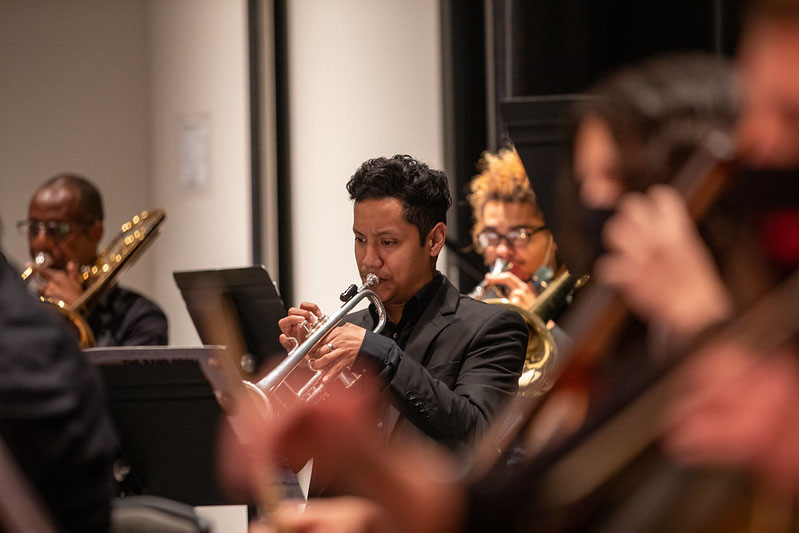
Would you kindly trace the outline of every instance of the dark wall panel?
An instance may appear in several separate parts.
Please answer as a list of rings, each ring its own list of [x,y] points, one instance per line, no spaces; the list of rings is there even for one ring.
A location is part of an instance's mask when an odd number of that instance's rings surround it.
[[[619,0],[484,0],[484,60],[472,56],[473,63],[486,65],[482,75],[472,70],[468,75],[472,83],[482,80],[486,85],[483,106],[474,105],[449,107],[457,114],[447,122],[449,135],[456,135],[460,147],[485,141],[484,149],[496,150],[510,139],[514,141],[526,165],[543,210],[556,231],[561,223],[554,215],[556,191],[564,187],[557,180],[568,179],[565,160],[570,148],[566,128],[572,101],[585,96],[586,87],[604,75],[622,66],[665,53],[685,51],[703,51],[730,56],[734,53],[740,26],[743,0],[673,0],[665,1]],[[471,31],[460,31],[454,27],[455,16],[444,21],[444,65],[454,59],[462,66],[469,63],[468,53],[477,53],[470,40],[480,38]],[[465,187],[472,176],[476,157],[464,162],[475,149],[457,151],[447,144],[448,160],[458,159],[453,167],[457,201],[464,203]],[[473,94],[456,81],[445,87],[445,102],[461,102]],[[467,245],[471,215],[465,207],[458,211],[458,245]],[[445,5],[457,12],[459,4],[473,3],[443,0]],[[477,115],[485,118],[485,133],[473,130],[479,122]],[[467,75],[453,68],[449,74],[458,76]],[[472,281],[468,278],[461,288],[465,290]]]

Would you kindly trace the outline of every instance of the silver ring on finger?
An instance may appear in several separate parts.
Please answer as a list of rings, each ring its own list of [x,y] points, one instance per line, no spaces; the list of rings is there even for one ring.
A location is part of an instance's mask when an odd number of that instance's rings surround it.
[[[329,349],[331,352],[335,350],[334,345],[333,347],[332,343],[328,342],[327,345]]]

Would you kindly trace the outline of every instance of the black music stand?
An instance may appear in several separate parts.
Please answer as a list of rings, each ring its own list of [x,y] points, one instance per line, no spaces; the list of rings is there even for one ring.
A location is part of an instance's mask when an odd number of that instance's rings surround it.
[[[97,366],[105,382],[111,414],[120,442],[120,457],[115,464],[115,477],[124,477],[119,486],[120,494],[141,494],[159,496],[194,505],[221,505],[247,503],[232,501],[223,494],[218,483],[216,469],[216,447],[219,425],[229,420],[219,405],[232,400],[235,387],[243,386],[223,347],[206,346],[194,348],[145,347],[88,349],[84,353]],[[287,471],[281,476],[282,490],[288,497],[303,498],[295,475]],[[121,476],[127,468],[130,473]]]
[[[285,358],[285,351],[279,342],[280,331],[276,321],[287,315],[287,310],[264,266],[253,266],[244,268],[174,272],[173,276],[202,342],[206,345],[225,345],[231,350],[243,343],[244,353],[229,353],[243,377],[251,377],[265,361],[275,356]],[[235,315],[232,320],[227,320],[222,309],[229,309]]]

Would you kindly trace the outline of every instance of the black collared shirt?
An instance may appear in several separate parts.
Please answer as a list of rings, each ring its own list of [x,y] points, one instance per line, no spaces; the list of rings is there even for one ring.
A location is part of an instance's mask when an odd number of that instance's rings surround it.
[[[101,298],[88,317],[87,321],[95,336],[97,347],[119,346],[168,345],[167,320],[162,310],[153,302],[138,293],[121,287],[117,285]]]
[[[376,334],[371,331],[367,331],[357,357],[352,368],[358,373],[370,369],[381,378],[383,384],[388,384],[394,376],[405,347],[411,334],[419,319],[443,283],[443,277],[437,270],[431,281],[416,292],[404,305],[400,320],[396,325],[388,319],[384,328],[380,334]],[[375,305],[370,305],[369,310],[375,324],[379,319]]]

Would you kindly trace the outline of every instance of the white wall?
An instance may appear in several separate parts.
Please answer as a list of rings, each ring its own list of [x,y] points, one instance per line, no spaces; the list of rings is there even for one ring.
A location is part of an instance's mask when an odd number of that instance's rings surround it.
[[[34,190],[46,178],[63,171],[74,171],[85,175],[97,184],[103,194],[106,212],[106,241],[118,231],[122,222],[151,205],[151,182],[149,178],[148,95],[145,35],[145,4],[141,1],[71,0],[67,2],[31,2],[24,0],[3,0],[0,4],[0,216],[5,230],[1,237],[4,250],[11,260],[20,264],[28,259],[27,240],[14,229],[14,222],[26,217],[28,204]],[[152,295],[152,263],[146,259],[125,274],[125,283]]]
[[[170,319],[170,344],[197,344],[199,340],[172,277],[172,271],[243,266],[250,264],[250,192],[246,5],[244,0],[152,0],[148,5],[150,65],[150,138],[152,149],[151,175],[154,201],[168,209],[169,215],[160,241],[152,253],[155,266],[154,289]],[[180,150],[179,135],[182,120],[200,116],[208,124],[208,182],[197,190],[182,186],[179,179]]]
[[[316,301],[328,314],[340,305],[338,294],[349,284],[359,280],[353,254],[352,208],[344,186],[361,162],[373,157],[407,153],[437,168],[443,168],[439,3],[432,0],[292,0],[288,5],[290,110],[292,185],[292,208],[295,303],[305,300]]]
[[[68,169],[84,173],[96,181],[105,196],[109,232],[141,208],[166,207],[169,214],[159,241],[125,276],[123,282],[155,298],[168,313],[171,344],[195,344],[199,341],[171,275],[174,270],[243,266],[250,263],[250,217],[246,2],[242,0],[81,0],[49,1],[1,0],[0,5],[0,212],[4,225],[3,246],[15,261],[26,260],[26,241],[13,230],[13,222],[24,217],[35,184],[57,172]],[[440,169],[443,158],[438,2],[431,0],[291,0],[289,7],[290,83],[295,297],[317,301],[329,310],[338,306],[337,294],[357,277],[352,251],[352,210],[343,185],[361,162],[373,156],[409,153]],[[179,179],[180,121],[199,116],[208,122],[208,183],[196,190],[181,186]]]
[[[160,238],[138,263],[126,273],[122,281],[159,301],[169,317],[171,344],[195,344],[200,342],[172,278],[173,270],[242,266],[250,263],[249,145],[246,2],[242,0],[88,0],[43,1],[3,0],[0,4],[0,213],[5,228],[1,244],[11,259],[20,264],[27,259],[26,239],[13,229],[13,222],[26,217],[29,198],[38,183],[64,169],[82,173],[94,180],[105,197],[107,237],[113,236],[122,222],[143,209],[160,206],[169,212]],[[183,119],[202,116],[208,125],[208,183],[195,191],[179,185],[179,127]]]

